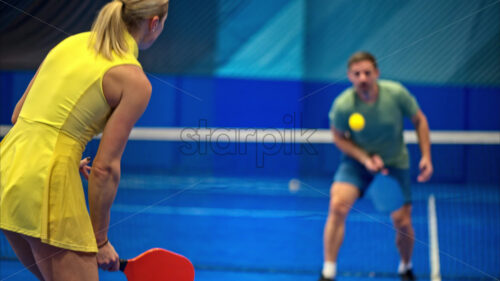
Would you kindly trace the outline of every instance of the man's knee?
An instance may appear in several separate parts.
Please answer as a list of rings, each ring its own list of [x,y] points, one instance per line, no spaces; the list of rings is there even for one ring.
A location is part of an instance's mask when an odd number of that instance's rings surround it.
[[[404,214],[402,215],[393,217],[393,221],[394,225],[397,230],[406,232],[408,230],[412,228],[412,224],[411,217],[409,214]]]
[[[411,217],[412,205],[408,204],[403,206],[403,207],[396,211],[391,214],[391,217],[395,227],[398,228],[404,228],[411,227]]]
[[[359,196],[359,190],[354,186],[350,184],[340,183],[333,183],[331,190],[331,195],[329,212],[330,217],[334,217],[338,219],[345,219],[354,203]]]
[[[336,218],[345,219],[349,212],[351,208],[351,207],[350,203],[337,199],[333,198],[331,204],[330,211],[330,215],[334,216]]]

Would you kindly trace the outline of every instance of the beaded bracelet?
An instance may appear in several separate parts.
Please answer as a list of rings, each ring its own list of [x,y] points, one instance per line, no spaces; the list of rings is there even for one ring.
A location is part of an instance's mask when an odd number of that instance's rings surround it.
[[[109,239],[106,239],[104,242],[99,245],[98,244],[98,249],[102,248],[104,246],[109,243]]]

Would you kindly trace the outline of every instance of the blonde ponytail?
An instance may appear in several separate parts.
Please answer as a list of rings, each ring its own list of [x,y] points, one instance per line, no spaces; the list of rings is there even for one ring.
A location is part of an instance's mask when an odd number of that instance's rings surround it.
[[[125,32],[133,30],[138,27],[141,21],[155,16],[164,17],[168,11],[168,0],[116,0],[106,4],[100,11],[92,26],[90,44],[97,53],[102,55],[106,58],[111,60],[113,52],[120,56],[122,56],[129,50],[125,38]]]
[[[112,60],[112,51],[113,51],[120,56],[124,55],[128,49],[124,34],[126,30],[126,26],[122,18],[122,14],[123,2],[119,1],[112,1],[104,6],[100,11],[96,19],[93,24],[91,31],[91,38],[90,42],[97,53],[101,54],[106,58]]]

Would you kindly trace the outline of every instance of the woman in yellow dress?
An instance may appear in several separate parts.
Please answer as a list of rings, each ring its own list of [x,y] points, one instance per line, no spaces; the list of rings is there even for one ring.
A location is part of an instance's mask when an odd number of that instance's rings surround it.
[[[51,50],[42,63],[14,110],[12,118],[13,127],[0,144],[0,226],[20,261],[40,280],[98,280],[98,266],[105,270],[116,271],[119,267],[118,256],[107,237],[111,205],[115,197],[120,177],[120,162],[130,131],[147,106],[152,90],[151,85],[137,60],[138,50],[150,47],[161,33],[168,11],[168,0],[122,0],[109,2],[101,9],[90,31],[68,37]],[[100,132],[104,132],[90,173],[89,160],[80,160],[87,141]],[[79,169],[89,181],[88,195],[89,207],[88,213],[79,173]]]

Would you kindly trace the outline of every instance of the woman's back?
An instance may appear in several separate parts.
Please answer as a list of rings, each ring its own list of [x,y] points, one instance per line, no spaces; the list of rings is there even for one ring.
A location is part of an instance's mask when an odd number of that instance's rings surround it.
[[[89,48],[89,41],[90,33],[86,32],[72,36],[63,41],[50,52],[41,66],[20,114],[22,119],[47,125],[68,134],[84,143],[88,142],[94,135],[102,131],[111,110],[104,95],[102,86],[104,74],[111,68],[120,65],[140,65],[136,58],[138,53],[137,45],[132,37],[126,32],[128,51],[123,57],[114,56],[112,60],[108,60],[101,56],[96,55],[93,49]]]

